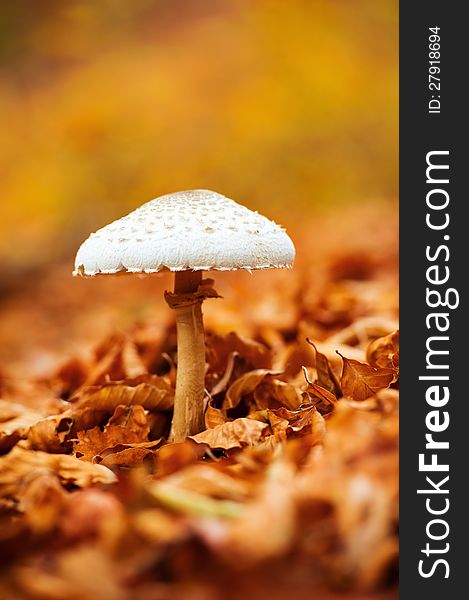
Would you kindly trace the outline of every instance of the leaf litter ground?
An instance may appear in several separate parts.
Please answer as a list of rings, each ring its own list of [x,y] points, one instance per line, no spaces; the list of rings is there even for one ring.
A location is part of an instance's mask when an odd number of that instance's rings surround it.
[[[43,277],[64,294],[52,301],[44,287],[21,291],[3,306],[10,323],[27,321],[32,297],[38,322],[51,322],[51,303],[61,327],[61,347],[48,337],[49,346],[61,349],[66,344],[77,350],[55,360],[30,360],[30,368],[4,361],[0,405],[0,551],[2,555],[1,599],[99,599],[110,600],[254,598],[396,598],[398,542],[398,347],[396,247],[390,221],[372,214],[359,217],[366,236],[354,236],[349,218],[342,227],[332,220],[312,237],[309,228],[297,232],[298,260],[294,271],[219,277],[224,298],[204,303],[207,327],[206,430],[181,443],[167,444],[177,371],[175,329],[160,292],[170,280],[152,278],[133,284],[136,296],[144,292],[154,311],[107,333],[92,325],[101,321],[103,306],[119,304],[102,280],[93,289],[94,297],[69,301],[69,281],[61,275]],[[86,328],[86,345],[75,333]],[[23,344],[28,346],[28,331],[22,328]]]

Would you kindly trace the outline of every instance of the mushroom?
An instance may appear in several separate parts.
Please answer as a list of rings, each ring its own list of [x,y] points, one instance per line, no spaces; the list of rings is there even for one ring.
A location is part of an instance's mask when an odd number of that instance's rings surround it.
[[[202,280],[202,272],[213,270],[228,271],[242,269],[292,268],[295,251],[293,243],[283,228],[261,215],[215,192],[206,190],[191,190],[161,196],[144,204],[129,214],[91,234],[79,249],[76,257],[74,275],[87,277],[121,273],[154,273],[164,270],[175,271],[174,293],[165,292],[166,301],[175,311],[177,327],[177,376],[173,418],[170,436],[170,441],[179,441],[204,429],[204,409],[205,345],[201,305],[205,298],[218,296],[212,286],[213,280]]]

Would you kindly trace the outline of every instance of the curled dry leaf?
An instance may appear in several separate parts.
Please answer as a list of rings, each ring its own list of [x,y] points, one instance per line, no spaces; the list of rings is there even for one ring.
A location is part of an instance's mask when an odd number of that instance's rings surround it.
[[[112,417],[110,419],[107,428],[114,427],[121,427],[130,432],[138,438],[143,440],[147,438],[149,431],[149,426],[145,410],[141,405],[137,404],[138,405],[121,405],[117,406]]]
[[[367,360],[369,364],[375,367],[393,369],[398,372],[399,364],[399,330],[397,330],[387,335],[376,339],[368,345],[367,352]]]
[[[108,484],[116,482],[116,476],[106,467],[85,462],[69,455],[51,454],[39,451],[33,451],[16,446],[6,455],[0,458],[0,496],[17,497],[21,490],[22,485],[25,478],[30,479],[46,471],[55,475],[63,486],[71,486],[86,487],[96,484]]]
[[[207,429],[211,429],[218,425],[225,423],[228,419],[226,415],[226,411],[214,407],[212,401],[210,400],[207,405],[205,413],[205,424]]]
[[[233,421],[229,421],[191,437],[189,438],[200,444],[205,444],[214,449],[221,449],[228,450],[248,445],[255,445],[263,439],[268,428],[267,424],[253,419],[243,418],[238,418]]]
[[[208,334],[206,339],[207,353],[207,361],[211,371],[221,376],[225,371],[230,354],[235,353],[245,359],[246,363],[250,369],[267,369],[271,368],[272,358],[272,351],[264,345],[248,338],[239,335],[235,332],[231,332],[225,335]]]
[[[274,437],[275,442],[280,443],[286,442],[289,425],[288,420],[284,419],[273,412],[268,410],[267,413],[267,418]]]
[[[161,439],[150,442],[146,442],[139,444],[120,444],[101,452],[100,464],[110,468],[123,468],[127,469],[144,465],[152,472],[154,468],[156,458],[153,451],[162,443]]]
[[[317,379],[316,383],[337,398],[342,396],[339,379],[335,373],[326,355],[321,352],[319,352],[315,344],[307,337],[307,341],[314,350],[315,354],[315,366],[317,375]]]
[[[71,411],[66,411],[60,415],[48,417],[41,420],[31,426],[27,433],[27,439],[32,449],[57,453],[64,453],[71,445],[66,442],[67,436],[71,433],[74,421],[72,416]]]
[[[110,334],[95,350],[94,359],[89,366],[86,377],[82,383],[80,391],[90,386],[101,385],[110,380],[116,381],[135,378],[148,374],[147,362],[145,360],[146,356],[141,356],[140,351],[141,344],[137,344],[142,333],[137,326],[134,331],[134,339],[119,333]],[[153,331],[152,340],[153,344],[152,353],[160,349],[162,331]],[[144,339],[143,347],[149,341]]]
[[[78,432],[76,445],[74,449],[77,457],[90,461],[111,465],[124,464],[127,458],[134,466],[141,463],[150,452],[150,449],[155,447],[159,444],[159,440],[155,441],[148,440],[148,435],[150,430],[145,411],[141,405],[132,405],[128,406],[118,406],[103,431],[98,427],[82,432]],[[110,458],[110,454],[117,454],[121,455]]]
[[[340,355],[343,361],[343,368],[341,382],[342,390],[344,397],[357,401],[365,400],[380,390],[387,388],[395,379],[395,374],[393,369],[381,368],[377,368]]]
[[[313,421],[317,418],[324,423],[324,419],[318,411],[315,405],[312,403],[310,404],[306,404],[295,410],[290,410],[283,408],[270,411],[279,417],[287,420],[293,432],[301,432],[304,430],[310,430],[313,425]]]
[[[258,409],[280,406],[284,406],[293,410],[299,407],[302,402],[302,394],[300,390],[292,384],[269,377],[267,377],[254,389],[254,403]]]
[[[315,361],[315,352],[312,346],[308,344],[307,339],[303,334],[301,327],[298,337],[292,342],[286,343],[282,341],[278,343],[274,357],[273,368],[282,372],[289,379],[301,373],[302,365],[313,365]]]
[[[78,440],[74,449],[76,456],[85,460],[96,462],[100,462],[100,458],[105,455],[110,453],[114,448],[119,447],[122,449],[128,448],[132,445],[141,442],[142,438],[124,427],[118,426],[107,426],[103,432],[98,427],[82,432],[78,432]]]
[[[321,444],[324,439],[326,431],[324,418],[313,403],[302,406],[295,410],[290,410],[284,407],[278,409],[258,411],[249,415],[249,418],[256,419],[268,423],[277,442],[283,442],[287,440],[291,434],[301,434],[301,436],[310,436],[309,443],[311,445]]]
[[[337,400],[337,399],[330,391],[316,383],[311,382],[306,368],[303,367],[304,376],[308,385],[307,389],[304,393],[303,396],[307,398],[309,403],[314,406],[322,414],[326,414],[332,411]]]
[[[148,375],[121,382],[112,382],[104,385],[87,388],[78,396],[70,407],[59,415],[49,417],[36,423],[30,428],[27,437],[33,449],[62,453],[66,448],[65,442],[70,439],[74,432],[89,430],[95,427],[102,426],[118,407],[140,406],[147,410],[167,411],[171,407],[174,401],[174,391],[164,377]],[[121,409],[125,414],[125,407]]]
[[[79,410],[85,410],[89,408],[102,412],[113,412],[118,405],[134,405],[138,404],[149,410],[167,410],[171,408],[174,402],[174,391],[164,377],[153,375],[144,376],[87,388],[77,400],[74,409],[75,414],[79,414]]]
[[[213,380],[210,393],[213,397],[226,390],[229,386],[235,376],[236,363],[239,359],[239,354],[236,352],[231,352],[228,357],[225,371],[221,377],[217,378],[213,377],[214,381]]]
[[[281,372],[264,369],[259,369],[257,370],[251,371],[243,375],[232,384],[227,391],[223,404],[223,409],[228,410],[234,408],[239,404],[243,396],[254,392],[256,388],[266,377],[279,374]]]
[[[0,454],[7,452],[20,440],[25,438],[30,427],[45,417],[44,415],[29,408],[29,407],[0,400]]]

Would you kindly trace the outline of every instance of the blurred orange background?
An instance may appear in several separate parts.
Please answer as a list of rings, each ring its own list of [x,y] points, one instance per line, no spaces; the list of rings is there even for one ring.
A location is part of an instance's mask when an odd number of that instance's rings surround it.
[[[294,238],[302,227],[307,238],[316,239],[321,218],[350,224],[345,237],[372,236],[373,225],[353,225],[350,206],[371,206],[389,222],[390,236],[398,238],[395,224],[398,158],[398,2],[394,0],[219,0],[215,2],[155,0],[93,2],[89,0],[18,0],[0,5],[0,115],[3,142],[0,147],[1,198],[0,211],[0,312],[0,359],[7,362],[44,342],[37,330],[65,327],[78,309],[108,285],[112,295],[125,284],[98,283],[94,288],[70,279],[75,251],[89,233],[154,197],[179,189],[212,188],[286,225]],[[52,287],[48,278],[55,267],[62,273],[62,287]],[[28,331],[28,345],[22,338],[21,328]],[[88,336],[99,333],[88,326]],[[54,334],[56,351],[60,332]]]
[[[317,211],[334,204],[395,198],[397,190],[397,2],[393,0],[219,0],[215,2],[152,0],[63,1],[55,0],[19,0],[2,4],[2,29],[0,33],[0,111],[3,142],[0,149],[2,183],[0,257],[3,267],[25,267],[70,254],[89,232],[156,196],[181,189],[212,188],[278,219],[285,210]]]

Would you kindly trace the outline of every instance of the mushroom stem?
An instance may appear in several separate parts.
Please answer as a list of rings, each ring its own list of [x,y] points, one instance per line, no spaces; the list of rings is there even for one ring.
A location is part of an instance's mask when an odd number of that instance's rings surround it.
[[[204,411],[205,347],[201,302],[195,302],[189,305],[175,308],[177,329],[177,375],[173,417],[170,435],[170,441],[175,442],[181,441],[188,436],[197,434],[204,429]],[[202,271],[180,271],[175,273],[175,282],[174,293],[179,294],[188,294],[196,292],[202,281]]]

